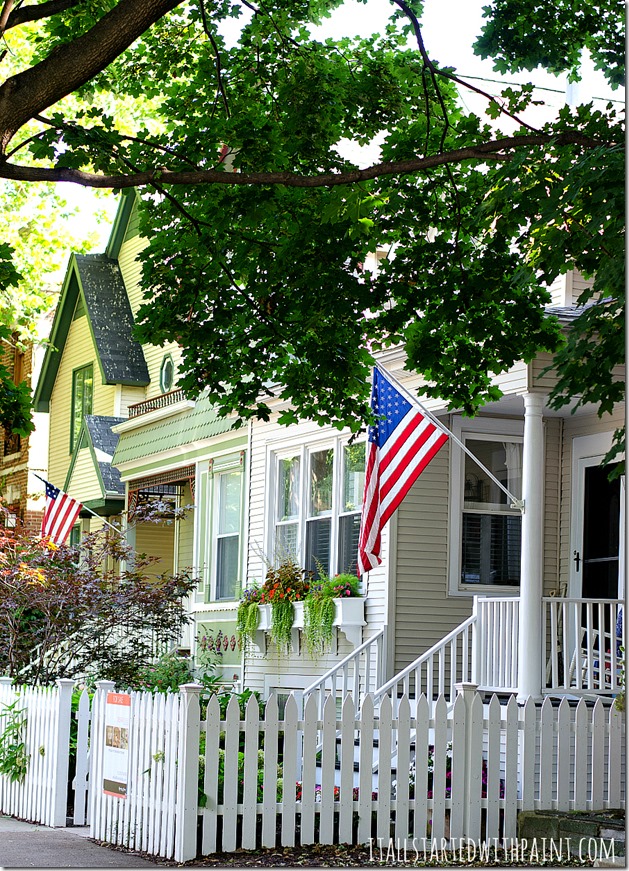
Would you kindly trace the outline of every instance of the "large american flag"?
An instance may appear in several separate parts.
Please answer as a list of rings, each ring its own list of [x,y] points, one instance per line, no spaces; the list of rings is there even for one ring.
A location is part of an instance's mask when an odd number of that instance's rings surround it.
[[[378,368],[374,368],[371,402],[371,407],[377,418],[376,424],[369,428],[366,476],[363,500],[358,553],[358,575],[363,574],[381,563],[381,530],[402,502],[412,485],[448,439],[448,435],[422,413],[419,406],[410,403]]]
[[[82,504],[49,482],[43,479],[45,484],[46,502],[41,531],[42,538],[47,538],[57,544],[64,544],[82,508]]]

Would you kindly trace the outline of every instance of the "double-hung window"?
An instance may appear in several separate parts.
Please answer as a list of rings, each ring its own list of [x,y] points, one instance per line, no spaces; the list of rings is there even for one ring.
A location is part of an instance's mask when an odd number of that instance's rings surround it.
[[[241,529],[243,486],[243,478],[242,467],[216,472],[213,477],[213,487],[214,499],[212,533],[212,549],[214,560],[214,580],[215,600],[231,600],[237,598],[240,586],[241,548]]]
[[[72,389],[71,426],[70,443],[70,452],[75,451],[84,415],[92,414],[93,400],[93,364],[77,369],[73,371]]]
[[[512,505],[508,496],[492,479],[492,474],[516,499],[521,499],[522,479],[522,445],[521,426],[518,422],[478,420],[465,432],[459,419],[452,428],[478,462],[454,446],[452,452],[452,478],[451,501],[452,545],[450,549],[450,592],[479,592],[484,588],[494,593],[503,588],[514,590],[520,584],[521,511]]]
[[[339,437],[320,445],[296,448],[292,451],[273,453],[274,484],[271,529],[271,557],[276,563],[290,557],[317,576],[321,574],[332,575],[341,572],[355,573],[365,470],[365,443],[351,444]]]

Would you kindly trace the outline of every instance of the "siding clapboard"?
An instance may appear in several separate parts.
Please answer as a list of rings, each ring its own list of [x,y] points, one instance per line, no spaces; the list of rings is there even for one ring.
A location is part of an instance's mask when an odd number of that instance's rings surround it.
[[[62,355],[50,402],[50,416],[49,465],[48,472],[49,480],[57,486],[63,487],[72,457],[70,450],[70,441],[73,370],[92,363],[94,372],[92,414],[112,416],[114,412],[115,386],[103,385],[96,351],[89,328],[87,317],[83,316],[72,322]],[[82,498],[92,498],[91,494],[81,493]]]
[[[125,240],[121,247],[119,255],[119,263],[129,298],[134,318],[143,301],[143,294],[141,286],[141,278],[142,264],[138,257],[147,244],[146,240],[137,235]],[[181,358],[181,353],[179,347],[176,343],[172,342],[163,346],[143,345],[144,354],[149,373],[150,383],[141,398],[134,401],[139,402],[144,398],[148,399],[161,394],[160,379],[160,369],[163,358],[167,353],[172,356],[176,371]]]
[[[338,431],[331,428],[322,428],[313,423],[303,421],[299,425],[299,438],[295,440],[295,429],[280,426],[275,416],[268,422],[259,422],[252,428],[251,445],[251,470],[249,484],[249,528],[246,573],[246,582],[263,582],[266,572],[264,549],[268,544],[265,537],[266,506],[271,496],[269,492],[268,467],[270,453],[277,449],[285,447],[287,439],[297,448],[340,435]],[[294,655],[289,659],[278,657],[274,646],[270,644],[266,657],[254,651],[248,654],[245,665],[245,686],[263,692],[265,687],[265,675],[290,675],[295,677],[297,688],[305,677],[316,678],[353,649],[340,630],[337,634],[338,646],[334,652],[320,658],[316,663],[303,654]],[[384,626],[387,567],[388,537],[386,528],[383,537],[383,565],[369,573],[366,586],[366,625],[363,632],[363,641]]]

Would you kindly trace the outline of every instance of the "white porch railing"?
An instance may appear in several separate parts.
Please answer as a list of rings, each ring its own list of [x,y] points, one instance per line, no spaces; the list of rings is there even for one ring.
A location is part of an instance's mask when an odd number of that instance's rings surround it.
[[[385,631],[384,627],[374,635],[365,641],[316,681],[303,691],[304,705],[310,696],[315,696],[317,700],[317,709],[321,718],[326,697],[330,695],[342,701],[349,692],[358,707],[366,694],[372,693],[381,685],[383,678]]]
[[[518,692],[519,614],[520,597],[487,597],[475,596],[472,615],[385,683],[377,682],[383,673],[384,629],[368,640],[304,691],[304,699],[318,693],[318,710],[322,713],[324,700],[330,694],[342,700],[349,691],[358,705],[369,691],[377,704],[386,694],[394,700],[405,694],[411,702],[423,693],[430,701],[442,695],[450,705],[456,697],[455,684],[467,682],[477,685],[481,692],[510,694]],[[543,633],[542,639],[543,661],[548,664],[541,682],[543,695],[616,695],[621,688],[621,674],[625,637],[621,600],[570,599],[546,597],[541,601]]]
[[[518,641],[519,597],[474,597],[474,613],[477,617],[475,639],[475,657],[472,682],[477,683],[482,691],[508,693],[515,693],[518,689]]]
[[[544,613],[543,628],[543,648],[547,653],[546,694],[599,695],[615,695],[621,688],[621,671],[624,658],[625,636],[623,601],[618,599],[604,600],[544,597],[543,602]]]
[[[473,638],[477,615],[473,614],[456,628],[382,686],[377,689],[374,695],[374,703],[378,704],[386,695],[391,698],[395,707],[399,698],[406,695],[412,703],[423,693],[431,703],[436,696],[443,696],[448,705],[453,704],[456,696],[455,684],[460,683],[472,682],[474,673]]]

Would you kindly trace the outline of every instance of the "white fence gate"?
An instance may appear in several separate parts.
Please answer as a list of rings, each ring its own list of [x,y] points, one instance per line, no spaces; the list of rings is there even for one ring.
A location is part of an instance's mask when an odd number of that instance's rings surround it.
[[[68,771],[72,693],[75,681],[59,679],[55,687],[11,686],[11,678],[0,678],[0,741],[7,732],[7,744],[3,743],[4,749],[21,748],[25,773],[24,778],[14,779],[9,773],[0,775],[0,812],[50,826],[65,826],[68,791]]]
[[[103,794],[101,783],[105,693],[112,685],[101,685],[93,710],[90,820],[92,837],[184,862],[210,852],[317,843],[365,843],[371,838],[394,838],[409,845],[431,838],[514,839],[519,809],[590,810],[624,807],[624,717],[598,700],[593,707],[581,700],[576,707],[564,699],[557,708],[547,699],[540,708],[531,701],[520,708],[513,698],[503,707],[495,696],[487,706],[471,686],[462,687],[451,712],[442,696],[431,711],[425,696],[420,697],[413,717],[408,698],[402,697],[394,710],[389,698],[382,699],[378,718],[374,716],[373,698],[367,696],[359,713],[347,695],[339,720],[334,699],[327,699],[320,719],[315,697],[309,699],[302,713],[294,697],[289,698],[281,720],[273,697],[261,716],[256,699],[249,699],[243,719],[236,698],[231,699],[224,720],[216,697],[211,698],[202,721],[198,686],[188,684],[177,697],[131,693],[130,760],[126,799]]]

